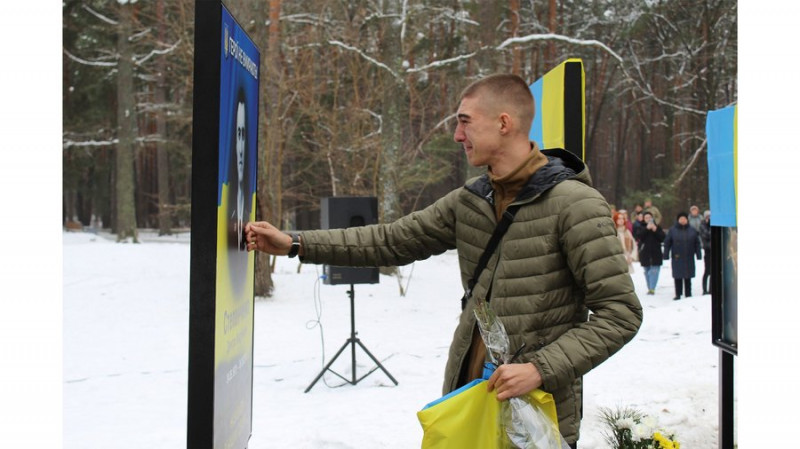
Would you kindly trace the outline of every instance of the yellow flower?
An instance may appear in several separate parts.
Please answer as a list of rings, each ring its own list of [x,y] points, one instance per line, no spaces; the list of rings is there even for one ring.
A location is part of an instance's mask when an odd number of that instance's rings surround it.
[[[678,449],[681,447],[677,441],[673,441],[665,437],[659,432],[655,432],[653,435],[653,439],[658,443],[660,448],[665,449]]]

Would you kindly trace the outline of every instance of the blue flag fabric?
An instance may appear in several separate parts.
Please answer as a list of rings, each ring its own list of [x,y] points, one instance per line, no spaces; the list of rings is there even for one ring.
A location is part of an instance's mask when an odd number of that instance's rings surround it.
[[[706,128],[708,147],[709,197],[711,216],[711,226],[737,227],[737,208],[736,195],[737,191],[736,178],[736,153],[737,149],[736,122],[736,105],[708,112]]]

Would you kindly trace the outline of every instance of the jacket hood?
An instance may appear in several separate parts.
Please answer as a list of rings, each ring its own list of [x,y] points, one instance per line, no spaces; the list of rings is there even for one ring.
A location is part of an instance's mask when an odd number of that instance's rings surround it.
[[[573,154],[563,149],[540,150],[548,159],[548,163],[536,171],[519,193],[515,201],[523,201],[537,196],[563,181],[569,179],[574,179],[590,186],[592,185],[588,169],[582,160]],[[492,204],[493,189],[487,173],[479,177],[469,180],[465,186],[466,189],[486,199]]]

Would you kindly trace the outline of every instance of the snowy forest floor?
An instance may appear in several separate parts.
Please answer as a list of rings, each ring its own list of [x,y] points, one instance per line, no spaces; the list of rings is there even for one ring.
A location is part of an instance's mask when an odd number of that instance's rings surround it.
[[[461,293],[455,251],[401,268],[399,277],[381,276],[379,284],[355,285],[355,321],[359,339],[399,382],[396,387],[380,369],[353,386],[328,373],[307,393],[303,392],[350,335],[349,287],[319,283],[320,266],[302,265],[299,272],[297,259],[278,258],[274,275],[275,291],[271,298],[258,298],[255,304],[253,402],[251,449],[278,447],[329,448],[418,448],[423,434],[415,413],[439,395],[447,352],[460,308]],[[110,235],[86,233],[63,233],[63,354],[64,448],[165,448],[186,447],[190,257],[188,233],[163,237],[144,231],[139,244],[116,244]],[[668,260],[662,269],[656,295],[647,296],[643,273],[637,263],[633,279],[644,309],[644,324],[632,342],[585,377],[584,416],[579,444],[580,449],[606,448],[599,409],[632,406],[655,418],[688,449],[717,448],[719,350],[711,344],[710,296],[701,296],[700,277],[693,279],[693,297],[673,302],[673,284]],[[351,359],[349,348],[331,367],[349,380]],[[356,352],[358,378],[375,366],[360,348]],[[400,296],[400,284],[407,292]]]

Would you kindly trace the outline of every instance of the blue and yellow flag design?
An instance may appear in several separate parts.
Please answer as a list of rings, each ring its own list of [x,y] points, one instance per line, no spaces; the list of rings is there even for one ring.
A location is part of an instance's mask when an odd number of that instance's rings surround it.
[[[571,152],[582,159],[585,159],[585,75],[581,59],[571,58],[563,62],[529,86],[535,101],[535,114],[530,134],[530,139],[536,142],[541,149],[561,148]]]

